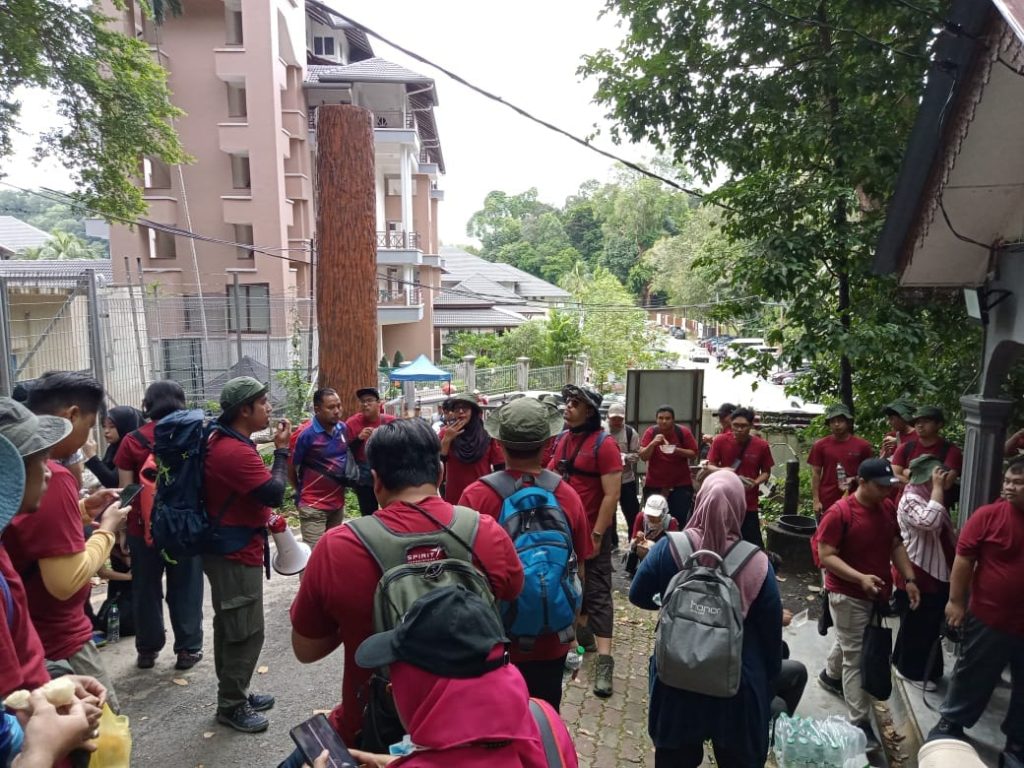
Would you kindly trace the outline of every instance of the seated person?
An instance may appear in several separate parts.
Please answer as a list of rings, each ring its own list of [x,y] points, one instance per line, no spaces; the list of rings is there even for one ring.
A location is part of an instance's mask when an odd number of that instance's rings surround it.
[[[790,650],[787,643],[783,640],[782,647],[782,659],[780,672],[775,682],[774,697],[770,707],[773,720],[783,712],[792,717],[801,699],[808,680],[807,668],[803,663],[790,658]],[[789,626],[793,618],[793,613],[787,609],[783,609],[782,627]]]
[[[460,768],[464,766],[487,766],[491,768],[543,768],[549,764],[544,754],[550,749],[560,753],[565,768],[578,768],[574,744],[558,713],[545,701],[530,698],[520,671],[509,663],[509,643],[497,614],[478,596],[462,587],[445,587],[419,598],[396,629],[370,636],[359,647],[354,658],[360,667],[371,669],[388,666],[396,708],[415,750],[397,759],[350,750],[361,764],[376,766],[388,764],[394,768]]]
[[[631,542],[625,560],[625,569],[630,576],[634,575],[639,564],[658,540],[664,535],[665,531],[678,531],[678,522],[669,512],[667,500],[662,495],[654,494],[649,497],[644,507],[643,514],[636,517],[631,535]]]

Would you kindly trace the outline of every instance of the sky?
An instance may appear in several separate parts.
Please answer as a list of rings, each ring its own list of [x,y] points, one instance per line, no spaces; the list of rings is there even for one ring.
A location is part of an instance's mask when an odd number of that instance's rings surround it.
[[[591,102],[597,82],[582,80],[575,72],[584,54],[615,46],[622,34],[612,18],[598,19],[604,0],[520,0],[515,3],[473,0],[444,0],[434,3],[410,0],[373,3],[327,0],[331,5],[364,25],[532,113],[581,137],[592,133],[596,124],[604,130],[594,143],[632,161],[652,155],[648,147],[611,144],[603,108]],[[541,201],[559,205],[587,179],[607,180],[613,162],[531,122],[370,37],[375,54],[435,79],[439,100],[435,114],[448,173],[438,181],[446,196],[439,214],[440,239],[448,246],[472,241],[465,234],[466,223],[491,189],[518,193],[537,186]],[[30,134],[16,138],[16,155],[2,162],[7,181],[23,187],[47,186],[65,190],[73,188],[66,172],[55,162],[38,168],[30,162],[32,135],[53,121],[52,105],[42,93],[25,94],[22,125]]]

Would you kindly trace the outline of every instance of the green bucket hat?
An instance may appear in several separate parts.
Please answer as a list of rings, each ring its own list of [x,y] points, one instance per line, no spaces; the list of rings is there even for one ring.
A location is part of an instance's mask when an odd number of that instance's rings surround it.
[[[917,457],[910,462],[908,467],[909,473],[909,484],[917,485],[931,482],[931,477],[933,472],[936,467],[942,466],[941,460],[935,456],[930,454],[926,454]]]
[[[270,385],[262,383],[252,377],[244,376],[229,380],[223,387],[220,397],[221,408],[224,413],[228,413],[249,401],[255,399],[268,391]]]
[[[49,415],[36,415],[22,404],[8,397],[0,397],[0,434],[8,439],[14,446],[22,457],[28,456],[53,446],[65,438],[72,430],[72,423],[65,418]]]
[[[838,417],[844,417],[852,422],[853,416],[849,409],[843,404],[834,404],[827,409],[825,413],[825,418],[826,422]]]
[[[913,413],[913,421],[922,420],[933,420],[943,424],[945,423],[944,413],[941,408],[934,406],[921,406]]]
[[[0,471],[4,479],[0,487],[0,531],[2,531],[19,510],[23,497],[26,477],[22,456],[14,444],[2,435],[0,435]]]
[[[524,397],[512,401],[491,412],[486,419],[485,428],[490,435],[509,448],[515,450],[533,450],[542,447],[547,440],[561,431],[564,418],[555,405],[532,398]]]
[[[895,414],[903,420],[908,423],[912,422],[915,411],[915,406],[908,400],[902,398],[898,398],[884,406],[883,411],[884,415]]]
[[[470,405],[478,412],[482,410],[481,406],[474,395],[467,393],[461,393],[452,396],[443,402],[442,407],[446,410],[450,410],[458,403],[464,403]]]

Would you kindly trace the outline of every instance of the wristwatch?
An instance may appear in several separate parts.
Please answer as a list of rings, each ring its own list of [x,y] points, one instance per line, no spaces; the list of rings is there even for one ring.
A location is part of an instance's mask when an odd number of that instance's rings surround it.
[[[908,578],[910,579],[905,579],[905,584],[915,584],[916,580],[913,578]]]

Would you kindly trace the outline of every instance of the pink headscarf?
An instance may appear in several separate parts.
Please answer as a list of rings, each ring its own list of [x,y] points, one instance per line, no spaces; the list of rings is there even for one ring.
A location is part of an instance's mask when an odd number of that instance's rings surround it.
[[[696,497],[695,508],[686,528],[696,548],[709,550],[723,556],[732,544],[741,538],[741,526],[747,510],[745,488],[736,474],[729,471],[715,471],[704,480]],[[745,618],[752,602],[757,598],[767,574],[769,562],[764,552],[758,552],[747,564],[735,580],[741,594],[742,612]]]
[[[395,768],[472,768],[485,765],[489,768],[548,768],[538,728],[529,708],[529,693],[517,667],[506,665],[477,678],[459,679],[441,677],[404,662],[396,662],[390,666],[393,694],[397,708],[414,744],[421,749],[395,762]],[[575,749],[567,732],[555,716],[554,731],[568,766],[576,767]],[[511,742],[503,746],[470,746],[479,742]]]

